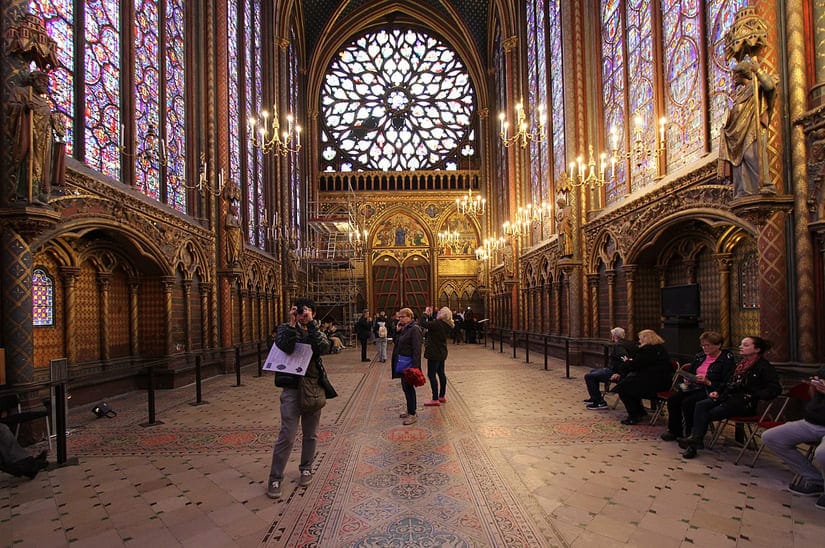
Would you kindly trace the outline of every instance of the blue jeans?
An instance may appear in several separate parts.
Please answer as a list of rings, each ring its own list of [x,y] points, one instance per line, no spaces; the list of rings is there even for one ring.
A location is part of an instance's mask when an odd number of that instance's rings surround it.
[[[445,373],[445,361],[443,360],[437,361],[428,359],[427,366],[427,373],[433,395],[432,399],[436,401],[439,397],[444,398],[446,391],[446,385],[447,379]]]
[[[594,369],[584,375],[584,378],[591,401],[595,402],[599,402],[603,401],[600,385],[598,384],[608,382],[614,373],[611,369],[605,368],[600,368],[598,369]]]

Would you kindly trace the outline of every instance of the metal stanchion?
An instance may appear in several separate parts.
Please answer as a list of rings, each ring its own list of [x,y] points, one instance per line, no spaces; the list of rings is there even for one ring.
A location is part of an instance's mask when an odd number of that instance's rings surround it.
[[[202,358],[200,354],[195,357],[195,374],[196,396],[196,402],[189,404],[194,406],[209,403],[202,399]]]
[[[236,382],[235,387],[239,387],[242,386],[241,381],[241,368],[240,359],[241,361],[240,352],[240,345],[235,345],[235,366]]]
[[[529,353],[529,347],[530,341],[529,336],[529,332],[525,332],[525,362],[528,363],[530,362]]]
[[[570,379],[570,342],[569,338],[565,338],[565,350],[566,372],[566,378]]]
[[[545,334],[543,337],[543,341],[544,363],[544,370],[548,370],[548,354],[547,356],[548,348],[548,336]]]
[[[503,343],[504,333],[504,329],[501,329],[500,334],[500,338],[499,343],[500,353],[503,353]]]
[[[147,372],[147,393],[148,421],[139,425],[143,427],[148,427],[163,424],[162,421],[156,421],[155,414],[155,398],[154,375],[154,365],[149,365]]]

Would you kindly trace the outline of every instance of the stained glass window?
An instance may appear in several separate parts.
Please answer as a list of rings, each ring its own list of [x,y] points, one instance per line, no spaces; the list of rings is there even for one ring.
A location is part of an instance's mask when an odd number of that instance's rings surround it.
[[[73,68],[74,47],[73,8],[71,0],[54,0],[48,1],[30,2],[30,12],[43,20],[48,34],[60,44],[57,55],[60,66],[50,70],[50,93],[56,110],[60,111],[65,117],[67,154],[73,154],[74,136],[73,132],[74,102],[73,90],[74,76]]]
[[[747,0],[608,0],[601,3],[602,70],[605,133],[604,137],[610,148],[622,153],[629,152],[632,157],[617,164],[615,177],[606,186],[607,203],[613,202],[626,193],[652,183],[658,175],[681,168],[713,149],[728,108],[730,89],[729,68],[724,61],[722,35],[731,25],[735,13]],[[667,149],[664,168],[659,165],[657,151],[665,143]],[[664,118],[666,122],[662,140],[660,122]],[[704,103],[704,89],[708,90],[709,104]],[[636,117],[643,131],[636,132]],[[707,50],[711,52],[707,60],[702,53]]]
[[[302,189],[300,164],[296,154],[289,154],[289,172],[292,203],[293,218],[292,222],[294,226],[300,226],[300,218],[302,210],[304,187]],[[288,98],[290,112],[297,112],[298,106],[298,59],[294,44],[296,39],[295,30],[291,29],[291,41],[287,51],[288,75]],[[296,231],[297,245],[301,247],[300,236],[300,231]]]
[[[533,105],[531,125],[536,128],[539,122],[535,117],[538,110],[534,107],[541,104],[550,114],[546,137],[544,141],[531,140],[530,149],[531,202],[537,204],[546,201],[551,201],[553,175],[564,171],[566,150],[564,127],[564,106],[560,0],[531,0],[527,4],[527,29],[528,104]]]
[[[263,183],[263,154],[247,144],[247,118],[256,115],[263,109],[262,54],[262,28],[260,0],[227,0],[227,52],[229,63],[228,88],[229,150],[229,177],[241,188],[245,189],[244,202],[248,243],[262,248],[265,244],[264,211],[265,206]]]
[[[34,268],[32,276],[32,295],[33,307],[32,314],[34,326],[54,326],[54,284],[53,280],[43,268]]]
[[[445,169],[448,163],[457,163],[461,146],[469,140],[475,112],[475,93],[465,66],[457,54],[438,38],[415,30],[395,28],[368,32],[346,45],[334,58],[324,78],[321,91],[321,126],[325,134],[323,154],[324,168],[340,169],[347,163],[353,170],[392,170]]]
[[[184,0],[134,0],[134,11],[125,11],[120,1],[112,0],[30,0],[29,11],[43,19],[48,33],[59,44],[58,57],[61,66],[51,71],[52,96],[56,109],[64,113],[67,120],[67,152],[105,175],[122,180],[122,162],[134,162],[134,179],[134,184],[149,196],[186,212],[186,195],[183,187],[185,147],[184,85],[185,81],[184,30]],[[165,167],[157,160],[147,161],[136,156],[149,131],[150,123],[162,139],[168,162]],[[130,45],[122,33],[123,28],[134,34],[134,42]],[[125,112],[122,108],[133,99],[135,111]],[[122,55],[124,51],[133,54],[134,66]],[[125,143],[125,135],[134,135],[134,143]],[[75,93],[84,98],[79,104],[75,102]],[[81,51],[76,51],[79,36],[82,43]],[[121,147],[132,155],[121,155]]]
[[[87,0],[84,25],[85,52],[85,66],[83,71],[86,103],[84,107],[85,127],[85,160],[93,169],[119,179],[121,171],[121,155],[119,151],[119,141],[121,121],[121,65],[120,50],[121,46],[120,27],[120,2],[109,0]]]

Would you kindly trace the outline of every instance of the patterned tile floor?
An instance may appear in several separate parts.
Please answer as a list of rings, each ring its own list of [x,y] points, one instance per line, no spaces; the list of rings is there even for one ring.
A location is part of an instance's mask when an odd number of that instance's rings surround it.
[[[794,496],[784,489],[792,475],[766,453],[753,469],[731,464],[738,450],[729,435],[715,448],[690,461],[681,459],[677,446],[657,439],[664,426],[622,426],[622,409],[592,412],[584,409],[583,368],[572,368],[570,380],[557,360],[549,368],[479,346],[450,346],[447,404],[424,408],[430,386],[419,387],[419,422],[410,428],[400,425],[403,396],[386,363],[362,364],[355,349],[326,358],[327,368],[341,397],[330,401],[323,412],[314,482],[306,489],[297,488],[298,443],[288,466],[283,500],[273,501],[264,495],[271,450],[278,428],[277,392],[268,373],[258,379],[251,368],[244,370],[243,386],[234,388],[234,376],[209,379],[202,388],[207,405],[193,406],[194,386],[157,393],[157,426],[140,427],[146,420],[146,393],[133,393],[108,401],[119,415],[112,419],[94,419],[88,408],[73,410],[70,416],[69,456],[78,457],[78,465],[50,469],[31,482],[0,475],[0,546],[427,546],[817,546],[825,536],[825,511],[814,508],[814,498]]]

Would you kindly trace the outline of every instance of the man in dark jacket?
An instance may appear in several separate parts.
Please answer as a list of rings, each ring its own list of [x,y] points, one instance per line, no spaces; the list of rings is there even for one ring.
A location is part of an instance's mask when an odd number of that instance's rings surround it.
[[[357,337],[361,347],[361,362],[368,362],[367,353],[367,347],[370,334],[372,330],[372,324],[368,316],[368,311],[364,309],[361,316],[357,321],[355,327]]]
[[[25,475],[31,479],[35,478],[39,471],[47,467],[48,463],[46,459],[46,451],[43,451],[35,457],[31,456],[20,446],[11,430],[6,424],[0,423],[0,470],[4,471],[17,477]]]
[[[275,385],[283,388],[280,399],[281,428],[273,449],[271,467],[267,487],[267,496],[274,499],[281,498],[284,470],[296,437],[299,419],[302,427],[302,442],[301,459],[299,463],[300,476],[299,485],[304,488],[312,482],[311,469],[315,454],[317,441],[317,429],[320,422],[322,403],[319,408],[307,409],[301,394],[301,383],[310,383],[316,386],[320,374],[319,365],[323,355],[329,351],[329,340],[318,328],[318,323],[314,320],[315,306],[312,300],[299,298],[291,308],[288,322],[278,326],[275,345],[286,354],[293,354],[298,343],[310,345],[313,353],[304,376],[275,372]]]
[[[793,493],[809,496],[819,494],[816,507],[825,510],[825,433],[825,366],[807,382],[811,385],[812,397],[806,406],[803,419],[791,422],[769,429],[762,434],[762,442],[782,459],[794,472],[800,476],[800,480],[789,485],[788,489]],[[813,459],[818,469],[795,447],[801,443],[818,445],[814,452]]]
[[[637,349],[636,343],[625,338],[625,330],[620,327],[614,327],[610,332],[612,345],[609,354],[607,367],[594,369],[584,376],[589,396],[584,402],[588,410],[604,410],[608,407],[602,396],[600,384],[609,382],[613,374],[621,372],[625,359],[631,359],[635,356]]]

